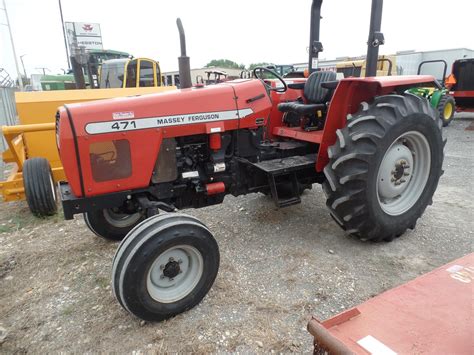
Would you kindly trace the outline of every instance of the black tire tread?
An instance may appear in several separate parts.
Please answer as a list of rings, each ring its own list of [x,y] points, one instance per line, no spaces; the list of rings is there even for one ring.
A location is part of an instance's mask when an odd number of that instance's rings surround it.
[[[23,181],[25,190],[25,194],[28,205],[32,213],[38,217],[42,217],[54,215],[57,211],[56,194],[55,188],[52,189],[50,181],[52,174],[50,165],[47,159],[43,158],[31,158],[26,160],[23,166]]]
[[[323,184],[323,190],[328,198],[326,204],[333,219],[348,233],[362,240],[381,241],[390,241],[400,236],[406,229],[398,229],[386,230],[369,216],[368,202],[365,196],[365,191],[368,187],[367,180],[369,166],[370,161],[374,159],[380,144],[392,125],[410,115],[416,113],[423,113],[431,117],[440,130],[441,124],[436,113],[427,100],[411,94],[403,95],[389,95],[376,97],[371,105],[364,103],[356,114],[348,116],[347,125],[338,133],[336,143],[327,150],[330,160],[324,170],[326,180]],[[413,219],[408,228],[414,228],[416,221],[424,211],[425,206]],[[439,177],[433,176],[437,185]],[[343,136],[342,144],[339,135]],[[443,137],[443,146],[445,141]]]
[[[441,97],[439,102],[437,106],[438,114],[439,112],[439,117],[441,120],[443,127],[447,127],[451,122],[454,118],[455,106],[456,106],[455,99],[451,96],[446,94]],[[453,113],[451,117],[447,120],[444,118],[444,109],[445,107],[448,102],[453,104]]]
[[[122,274],[128,270],[124,270],[128,267],[127,261],[131,259],[139,250],[141,244],[154,237],[158,233],[172,227],[185,224],[197,226],[203,229],[208,233],[212,235],[206,226],[196,218],[185,214],[177,213],[166,213],[151,217],[143,221],[132,229],[122,241],[117,249],[113,260],[112,273],[112,289],[115,297],[123,308],[132,314],[146,320],[160,320],[168,318],[174,314],[161,317],[154,315],[145,316],[142,314],[137,314],[130,309],[126,299],[124,299],[121,290],[121,283]],[[190,305],[190,309],[202,299],[196,299],[194,304]],[[211,286],[214,280],[212,278]]]

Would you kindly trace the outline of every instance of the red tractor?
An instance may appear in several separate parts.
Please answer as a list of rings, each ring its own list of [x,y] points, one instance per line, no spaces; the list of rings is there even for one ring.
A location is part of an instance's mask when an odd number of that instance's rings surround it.
[[[432,199],[442,173],[443,143],[439,117],[427,100],[406,92],[410,87],[434,85],[433,76],[398,76],[336,79],[336,73],[316,70],[318,53],[322,50],[319,34],[321,0],[312,3],[309,66],[311,74],[308,78],[285,80],[267,68],[257,68],[254,72],[256,79],[241,79],[210,86],[190,88],[164,93],[68,105],[60,108],[57,117],[57,143],[68,182],[59,185],[66,220],[82,212],[89,228],[100,237],[122,241],[113,260],[113,290],[120,304],[131,313],[144,320],[162,320],[189,309],[199,303],[213,284],[219,268],[219,247],[208,228],[195,218],[174,211],[185,208],[197,208],[222,203],[227,193],[235,196],[259,192],[270,196],[279,208],[299,203],[302,192],[316,183],[322,184],[331,216],[348,233],[362,240],[390,241],[413,228]],[[380,27],[382,0],[373,0],[367,71],[369,76],[375,73],[379,45],[384,42]],[[189,61],[183,44],[180,62],[181,85],[190,86]],[[172,213],[157,214],[159,210]]]

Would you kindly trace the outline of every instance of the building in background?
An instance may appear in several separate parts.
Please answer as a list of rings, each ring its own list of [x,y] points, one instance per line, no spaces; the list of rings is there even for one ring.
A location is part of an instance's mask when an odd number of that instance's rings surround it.
[[[441,59],[446,61],[448,65],[446,76],[448,76],[451,72],[451,68],[454,61],[458,59],[469,58],[474,58],[474,50],[465,48],[457,48],[455,49],[448,49],[428,51],[418,51],[412,50],[404,51],[400,51],[390,56],[394,56],[396,64],[394,66],[394,74],[399,75],[416,75],[420,63],[429,60],[437,60]],[[336,65],[341,62],[348,61],[364,60],[366,56],[360,56],[356,57],[339,57],[331,60],[321,59],[319,62],[319,67],[323,70],[332,70],[336,71]],[[443,69],[443,65],[439,63],[434,63],[432,64],[427,64],[423,66],[421,74],[432,75],[441,80]],[[303,70],[307,68],[307,63],[296,63],[294,65],[297,70]]]

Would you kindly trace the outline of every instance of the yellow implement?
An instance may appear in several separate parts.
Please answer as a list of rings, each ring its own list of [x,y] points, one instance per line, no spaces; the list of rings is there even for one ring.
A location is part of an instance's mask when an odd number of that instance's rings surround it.
[[[337,73],[342,73],[346,77],[365,77],[366,65],[366,60],[360,59],[353,60],[347,59],[349,60],[342,61],[336,64],[336,69]],[[395,56],[380,55],[377,64],[377,69],[376,76],[396,75],[396,60]]]
[[[76,103],[125,96],[131,96],[163,92],[176,89],[175,87],[165,87],[152,87],[82,90],[70,90],[35,92],[16,92],[15,99],[20,125],[14,126],[2,126],[2,132],[8,145],[8,149],[2,153],[2,158],[5,163],[15,163],[6,181],[0,181],[0,194],[5,202],[25,199],[22,171],[25,160],[34,157],[42,157],[48,160],[52,170],[53,178],[55,182],[66,180],[57,149],[55,137],[55,115],[58,107],[70,103]]]

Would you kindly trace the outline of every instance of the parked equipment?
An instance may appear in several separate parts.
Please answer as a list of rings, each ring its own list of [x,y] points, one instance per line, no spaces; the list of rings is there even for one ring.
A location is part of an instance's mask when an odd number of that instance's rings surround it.
[[[472,301],[472,282],[474,282],[474,254],[469,254],[405,284],[378,295],[359,305],[322,322],[313,317],[308,324],[308,330],[314,338],[314,354],[413,354],[472,354],[472,326],[473,322]]]
[[[474,112],[474,58],[464,59],[456,60],[453,64],[452,69],[452,73],[446,81],[446,87],[450,90],[450,94],[456,99],[456,110],[459,112]]]
[[[355,60],[347,60],[336,63],[336,71],[341,74],[345,77],[366,77],[366,69],[367,61],[363,59],[359,59]],[[389,76],[393,75],[392,69],[396,66],[396,60],[395,56],[386,56],[380,55],[377,61],[376,76]]]
[[[363,240],[390,241],[413,228],[431,201],[442,172],[444,142],[437,114],[426,99],[406,92],[409,87],[431,85],[436,80],[431,76],[375,77],[379,45],[384,42],[380,29],[383,0],[373,0],[371,27],[369,38],[367,77],[335,80],[336,72],[316,71],[318,54],[322,49],[319,34],[322,0],[312,0],[308,79],[293,79],[288,83],[279,75],[264,67],[254,69],[255,79],[242,79],[205,87],[185,89],[165,94],[122,98],[62,107],[59,111],[57,128],[58,148],[68,182],[59,185],[65,218],[72,219],[75,214],[84,213],[89,229],[105,239],[123,239],[113,261],[113,290],[120,304],[131,313],[145,320],[162,320],[193,307],[203,298],[212,285],[218,271],[219,255],[217,244],[208,228],[195,218],[177,213],[157,214],[159,210],[171,212],[184,208],[197,208],[221,203],[228,193],[235,196],[256,192],[271,196],[277,208],[300,203],[302,192],[314,183],[322,184],[327,197],[327,205],[333,218],[347,233]],[[274,80],[262,79],[266,73],[274,76]]]
[[[435,82],[435,86],[427,87],[418,87],[410,89],[409,92],[427,98],[430,102],[433,108],[434,108],[438,111],[441,122],[444,127],[448,126],[454,117],[456,103],[453,97],[444,86],[445,78],[446,78],[447,64],[445,60],[429,60],[427,61],[422,61],[418,67],[417,75],[421,74],[424,65],[429,64],[439,63],[443,64],[443,74],[441,79]]]
[[[215,70],[209,70],[204,72],[207,76],[207,78],[205,82],[205,85],[211,85],[220,83],[224,82],[228,80],[227,78],[228,76],[227,72]]]
[[[158,62],[154,60],[146,58],[122,58],[120,59],[114,59],[103,62],[100,68],[99,83],[99,88],[114,88],[147,87],[159,87],[163,85],[162,80],[160,66]]]

